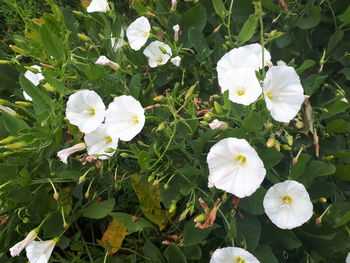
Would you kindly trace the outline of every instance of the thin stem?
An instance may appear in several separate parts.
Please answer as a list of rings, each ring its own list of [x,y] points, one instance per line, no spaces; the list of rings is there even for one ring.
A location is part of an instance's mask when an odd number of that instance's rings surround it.
[[[260,33],[260,38],[262,49],[262,69],[263,75],[265,78],[265,66],[264,51],[265,47],[264,34],[264,29],[262,15],[263,17],[262,11],[261,14],[259,14]]]
[[[229,38],[230,41],[232,41],[231,28],[231,19],[233,4],[233,0],[231,0],[230,5],[229,11],[228,22],[227,26]]]

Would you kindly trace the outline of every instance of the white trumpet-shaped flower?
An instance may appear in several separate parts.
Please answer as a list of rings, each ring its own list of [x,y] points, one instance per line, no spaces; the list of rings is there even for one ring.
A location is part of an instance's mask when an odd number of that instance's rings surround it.
[[[105,122],[111,130],[120,140],[125,141],[129,141],[135,137],[142,129],[145,123],[145,119],[144,110],[140,102],[135,99],[131,96],[121,95],[123,96],[116,97],[113,102],[111,102],[107,110],[106,118]]]
[[[103,121],[105,117],[105,106],[101,98],[95,91],[86,90],[82,90],[70,95],[68,100],[66,110],[66,116],[70,123],[74,125],[78,126],[81,132],[88,133],[98,128]]]
[[[142,46],[146,43],[149,37],[151,28],[149,21],[146,17],[142,16],[138,18],[127,27],[126,33],[130,46],[133,50],[140,50]]]
[[[90,4],[87,8],[87,12],[89,13],[98,12],[103,12],[105,13],[110,10],[110,8],[107,0],[92,0]]]
[[[227,53],[218,61],[217,66],[217,71],[219,76],[224,72],[231,69],[236,68],[250,68],[256,71],[262,68],[262,46],[256,43],[254,44],[247,45],[237,48],[233,49]],[[271,56],[269,52],[264,48],[264,65],[271,60]]]
[[[349,252],[346,258],[346,263],[350,263],[350,252]]]
[[[98,158],[102,160],[107,159],[114,154],[114,150],[117,148],[118,144],[118,140],[117,133],[112,132],[112,131],[106,124],[102,124],[99,128],[92,132],[85,135],[84,139],[87,146],[87,151],[89,155],[98,155]]]
[[[304,186],[302,184],[292,180],[288,180],[281,183],[278,183],[269,188],[264,198],[263,203],[264,208],[265,212],[272,222],[278,227],[282,229],[291,229],[300,226],[306,222],[312,217],[313,211],[313,206],[308,193]]]
[[[209,122],[209,127],[213,130],[217,129],[224,130],[228,129],[229,126],[228,125],[226,122],[220,121],[218,119],[214,119],[210,124]]]
[[[172,55],[172,52],[170,46],[162,42],[158,41],[153,41],[147,46],[143,52],[143,53],[148,59],[149,66],[153,68],[162,65],[166,64]]]
[[[39,231],[40,230],[36,228],[30,232],[29,233],[24,239],[13,246],[9,249],[12,257],[18,256],[26,246],[34,240],[35,240]]]
[[[177,24],[173,26],[174,34],[174,41],[178,41],[179,39],[179,34],[180,26]]]
[[[39,82],[45,78],[42,74],[41,67],[37,65],[32,65],[31,68],[37,69],[38,73],[35,73],[29,70],[27,70],[24,74],[24,75],[33,85],[37,86],[41,83]]]
[[[177,57],[171,58],[171,63],[176,66],[179,67],[181,62],[181,58],[179,56],[175,56]]]
[[[27,245],[26,250],[26,254],[29,262],[32,263],[47,263],[58,240],[54,239],[53,240],[41,241],[33,241]]]
[[[270,112],[271,115],[276,121],[289,123],[287,122],[294,118],[300,109],[302,104],[304,101],[304,91],[300,81],[299,77],[294,68],[287,66],[272,66],[267,72],[264,82],[263,87],[263,91],[267,108]]]
[[[241,198],[252,195],[257,190],[264,178],[266,173],[263,162],[259,157],[256,151],[249,144],[245,139],[230,138],[226,138],[212,146],[207,156],[207,161],[209,168],[209,186],[214,186],[217,188],[235,195]]]
[[[216,249],[214,252],[211,258],[210,263],[259,263],[260,261],[254,256],[249,252],[241,248],[237,247],[224,247],[226,248]]]
[[[57,151],[57,155],[62,162],[66,164],[67,164],[67,160],[70,155],[72,154],[83,150],[87,148],[86,147],[85,143],[79,143],[73,146],[62,150],[58,152]]]
[[[227,90],[229,91],[229,99],[233,102],[245,105],[249,105],[257,100],[257,98],[261,95],[262,91],[261,87],[253,69],[249,68],[235,68],[223,71],[218,77],[218,82],[221,88],[222,93]]]
[[[125,41],[124,40],[124,34],[125,34],[123,29],[121,29],[120,34],[120,36],[118,37],[111,37],[111,45],[114,51],[118,51],[122,46],[124,46]]]
[[[108,66],[115,70],[118,70],[120,68],[119,64],[113,61],[112,61],[105,56],[100,56],[95,63],[95,64],[104,66]]]

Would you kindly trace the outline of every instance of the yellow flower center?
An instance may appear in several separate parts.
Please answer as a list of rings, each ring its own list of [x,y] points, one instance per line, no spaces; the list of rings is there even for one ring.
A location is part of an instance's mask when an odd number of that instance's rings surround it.
[[[136,114],[133,118],[133,122],[135,125],[139,124],[139,120],[137,115]]]
[[[158,63],[162,63],[164,61],[162,60],[164,59],[161,58],[157,59],[157,61]]]
[[[290,204],[292,202],[292,198],[290,196],[286,195],[287,196],[283,196],[282,199],[284,204]]]
[[[273,98],[273,96],[271,91],[268,91],[266,94],[266,95],[271,101]]]
[[[92,107],[90,110],[89,108],[89,114],[90,116],[94,116],[95,115],[95,111]]]
[[[246,260],[245,260],[240,257],[236,257],[233,262],[234,263],[246,263]]]
[[[151,32],[148,31],[146,32],[144,32],[144,36],[148,38],[149,37],[149,33]]]
[[[238,89],[237,91],[237,95],[240,96],[244,95],[245,93],[246,92],[242,89]]]
[[[105,138],[105,142],[108,144],[112,142],[112,138],[110,136],[106,136]]]
[[[242,155],[238,155],[237,157],[236,155],[236,161],[240,162],[241,164],[245,164],[246,162],[246,157]]]

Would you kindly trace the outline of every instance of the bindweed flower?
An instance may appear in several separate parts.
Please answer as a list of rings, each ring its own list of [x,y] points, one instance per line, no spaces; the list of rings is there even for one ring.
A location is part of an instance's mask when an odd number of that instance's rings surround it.
[[[261,95],[262,91],[258,80],[253,69],[249,68],[232,68],[234,69],[224,71],[218,75],[218,81],[222,92],[229,91],[229,99],[233,102],[245,105],[249,105],[257,100],[257,98]]]
[[[241,198],[252,195],[257,190],[264,178],[266,173],[263,163],[256,152],[245,139],[230,138],[226,138],[212,146],[207,156],[207,161],[209,168],[209,187],[214,186],[217,188],[235,195]]]
[[[249,252],[241,248],[237,247],[224,247],[226,248],[216,249],[214,252],[210,260],[210,263],[257,263],[261,262]]]
[[[299,77],[296,72],[294,68],[287,66],[272,66],[267,72],[266,77],[264,81],[263,87],[263,91],[267,108],[269,110],[271,115],[276,121],[289,123],[296,115],[300,109],[302,104],[304,101],[303,87],[301,85]]]
[[[119,64],[110,60],[105,56],[100,56],[96,62],[94,63],[98,65],[108,66],[115,70],[118,70],[120,68]]]
[[[142,16],[138,18],[127,27],[126,33],[131,49],[136,50],[140,50],[143,45],[147,42],[150,33],[151,27],[149,21],[146,17]]]
[[[149,66],[152,68],[157,67],[157,66],[166,64],[170,58],[172,54],[171,48],[166,44],[162,42],[158,41],[153,41],[147,46],[143,52],[143,53],[148,59]]]
[[[179,32],[180,28],[178,24],[177,24],[173,26],[174,34],[174,41],[178,41],[179,37]]]
[[[306,222],[310,219],[313,213],[313,206],[308,193],[303,185],[293,180],[287,180],[281,183],[278,183],[269,188],[264,198],[263,203],[264,208],[265,212],[272,222],[278,227],[282,229],[291,229],[300,226]]]
[[[346,263],[350,263],[350,252],[349,252],[346,258]]]
[[[73,146],[62,150],[58,152],[57,151],[57,155],[62,162],[66,164],[67,164],[67,160],[70,155],[72,154],[86,149],[86,147],[85,143],[79,143]]]
[[[110,10],[109,5],[107,0],[92,0],[90,4],[87,8],[87,12],[90,13],[97,12],[101,12],[105,13]]]
[[[105,106],[101,98],[95,91],[86,90],[82,90],[70,95],[68,100],[66,110],[66,116],[70,123],[74,125],[78,126],[81,132],[87,133],[91,132],[99,127],[103,121],[105,117]]]
[[[142,129],[145,123],[145,119],[144,110],[140,102],[135,99],[131,96],[121,95],[123,96],[116,97],[113,102],[111,102],[107,109],[106,120],[105,122],[112,131],[120,140],[125,141],[129,141],[135,137]]]
[[[209,127],[213,130],[218,129],[222,130],[226,130],[228,128],[228,124],[225,122],[217,120],[219,119],[214,119],[210,124],[209,122]]]
[[[24,91],[23,90],[23,95],[25,99],[25,100],[30,101],[32,101],[32,98]]]
[[[85,142],[87,146],[87,151],[89,155],[98,155],[98,159],[102,160],[106,159],[114,154],[114,150],[117,148],[118,144],[118,139],[117,134],[111,131],[107,125],[103,124],[99,127],[99,128],[90,133],[86,134],[84,138]]]
[[[13,117],[16,117],[17,116],[17,112],[10,108],[2,105],[0,105],[0,113],[1,111],[6,113]]]
[[[121,29],[120,34],[120,36],[118,37],[111,37],[111,44],[112,48],[115,52],[119,50],[122,46],[124,46],[125,41],[124,40],[124,34],[125,34],[123,29]]]
[[[175,11],[177,6],[177,0],[171,0],[171,11]]]
[[[262,46],[256,43],[254,44],[247,45],[237,48],[233,49],[227,53],[218,61],[217,66],[218,77],[219,76],[226,71],[235,68],[250,68],[256,71],[262,68]],[[264,59],[265,63],[271,60],[271,56],[269,52],[264,48]]]
[[[33,241],[27,245],[26,250],[26,254],[29,262],[32,263],[47,263],[57,242],[58,242],[58,239],[52,239],[54,240],[40,241]]]
[[[26,246],[34,240],[35,240],[39,231],[40,230],[36,228],[30,232],[29,233],[26,237],[26,238],[16,244],[9,249],[12,257],[18,256]]]
[[[178,67],[179,67],[181,62],[181,58],[179,56],[175,56],[177,57],[171,58],[171,60],[170,60],[172,64]]]
[[[34,65],[30,67],[35,69],[40,73],[33,73],[32,71],[28,70],[24,73],[24,75],[34,86],[38,86],[40,83],[40,81],[44,79],[44,77],[41,72],[41,67],[37,65]]]

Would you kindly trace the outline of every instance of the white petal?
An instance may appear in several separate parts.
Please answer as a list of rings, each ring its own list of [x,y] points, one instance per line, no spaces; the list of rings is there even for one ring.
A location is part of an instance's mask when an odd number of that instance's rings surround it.
[[[219,77],[222,72],[235,68],[239,68],[244,67],[250,68],[256,71],[262,68],[262,46],[259,44],[252,44],[246,45],[241,47],[232,49],[231,51],[227,53],[218,61],[217,66],[217,70]],[[265,64],[271,60],[271,56],[269,52],[264,48],[264,58]]]
[[[38,231],[35,229],[30,232],[29,233],[26,237],[26,238],[16,244],[9,249],[12,257],[18,256],[27,245],[34,240],[37,236]]]
[[[106,152],[106,150],[115,149],[117,149],[118,145],[118,138],[116,133],[114,133],[112,129],[108,126],[104,124],[102,124],[98,129],[92,132],[85,135],[84,139],[87,146],[87,150],[89,155],[102,155],[97,157],[100,159],[106,159],[114,154],[114,152]]]
[[[104,12],[104,13],[110,10],[107,0],[92,0],[90,4],[87,8],[87,12],[89,13],[96,12]]]
[[[350,263],[350,252],[349,252],[346,259],[346,263]]]
[[[44,77],[41,73],[41,67],[37,65],[34,65],[30,67],[37,69],[40,72],[38,73],[34,73],[28,70],[26,71],[24,75],[33,85],[37,86],[41,83],[39,82],[44,79]]]
[[[70,95],[68,100],[66,110],[66,116],[70,123],[77,126],[82,132],[87,133],[91,132],[99,127],[103,121],[105,117],[105,106],[101,98],[96,92],[87,90],[82,90]]]
[[[30,263],[46,263],[48,262],[52,252],[56,243],[52,240],[47,240],[49,241],[33,241],[27,245],[26,249],[27,257]]]
[[[23,95],[26,100],[28,101],[32,101],[32,98],[24,91],[23,90]]]
[[[171,63],[178,67],[179,67],[181,62],[181,58],[179,56],[175,56],[177,57],[171,58]]]
[[[288,122],[295,117],[298,112],[299,111],[304,100],[303,88],[302,88],[299,77],[296,72],[294,68],[287,66],[273,66],[268,70],[264,81],[263,90],[267,108],[270,112],[271,116],[277,121],[284,122]]]
[[[110,60],[105,56],[100,56],[95,63],[95,64],[100,65],[107,65],[112,61]]]
[[[153,41],[147,46],[143,52],[143,54],[147,57],[148,57],[149,66],[153,68],[162,65],[166,64],[170,58],[172,54],[171,47],[166,44],[162,42],[158,41]],[[162,49],[166,50],[166,54],[163,53]]]
[[[257,98],[261,95],[262,91],[258,80],[253,69],[249,68],[233,68],[233,69],[225,71],[218,76],[218,81],[222,92],[229,90],[229,99],[233,102],[245,105],[249,105],[257,100]]]
[[[67,164],[67,160],[70,155],[76,152],[78,152],[84,150],[86,147],[87,146],[83,143],[79,143],[73,146],[62,150],[56,153],[59,158],[63,163]]]
[[[142,17],[137,18],[135,21],[130,24],[126,31],[126,33],[130,46],[133,50],[138,50],[147,42],[151,28],[150,24],[147,18],[142,16]]]
[[[129,141],[135,137],[142,129],[145,123],[144,109],[143,108],[139,101],[130,96],[123,95],[115,98],[113,102],[108,106],[106,117],[106,123],[115,134],[123,141]]]
[[[255,257],[249,252],[241,248],[237,247],[224,247],[226,248],[216,249],[214,252],[211,258],[210,263],[232,263],[239,262],[240,259],[247,263],[260,263],[258,259]]]
[[[267,192],[264,198],[263,203],[264,208],[265,212],[272,222],[278,227],[284,229],[291,229],[300,226],[306,222],[312,217],[313,211],[313,206],[308,193],[303,185],[295,181],[291,180],[288,180],[281,183],[278,183],[272,186]],[[286,196],[291,199],[290,203],[286,203],[283,201]]]
[[[119,49],[123,46],[124,46],[125,41],[124,40],[124,31],[125,30],[121,29],[120,36],[118,37],[112,37],[111,40],[111,45],[114,51],[120,50]]]
[[[216,188],[220,189],[233,194],[241,198],[252,195],[259,187],[265,176],[266,172],[263,163],[254,149],[249,144],[245,139],[227,138],[220,141],[211,147],[207,157],[207,162],[209,167],[210,179],[210,183],[215,185]],[[240,157],[245,158],[243,163],[239,161]]]

